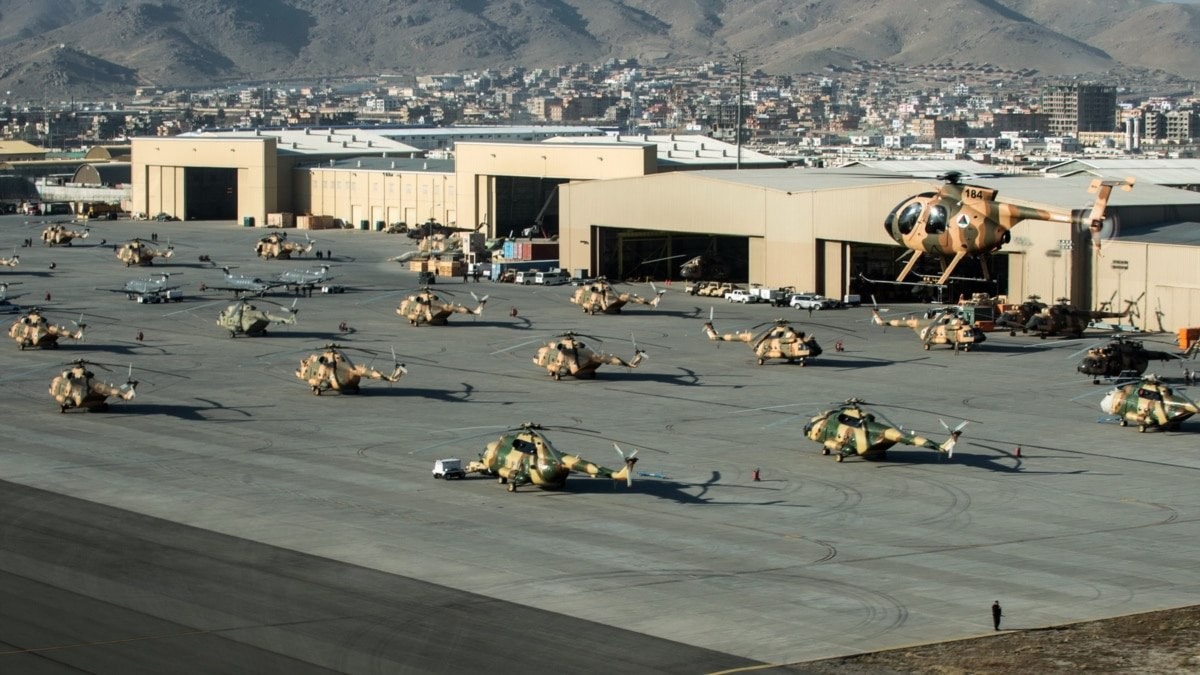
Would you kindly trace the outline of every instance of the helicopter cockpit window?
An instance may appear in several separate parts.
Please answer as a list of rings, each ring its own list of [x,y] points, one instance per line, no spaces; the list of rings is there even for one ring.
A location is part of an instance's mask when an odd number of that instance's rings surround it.
[[[1147,400],[1156,401],[1162,401],[1162,396],[1157,390],[1141,389],[1138,393],[1139,397]]]
[[[940,205],[934,205],[930,207],[929,214],[926,226],[926,232],[932,234],[939,234],[945,231],[947,223],[947,211],[945,207]]]
[[[912,203],[898,214],[897,219],[899,230],[902,234],[906,235],[912,232],[918,221],[923,210],[923,205],[919,203]]]
[[[862,418],[848,415],[844,413],[838,414],[838,423],[854,428],[858,428],[862,426],[863,422]]]

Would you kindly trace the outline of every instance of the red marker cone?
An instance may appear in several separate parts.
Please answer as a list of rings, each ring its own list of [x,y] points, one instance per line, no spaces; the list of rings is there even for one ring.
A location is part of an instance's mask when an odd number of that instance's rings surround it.
[[[1019,458],[1022,457],[1022,449],[1020,445],[1019,444],[1016,448],[1015,452],[1015,456]]]

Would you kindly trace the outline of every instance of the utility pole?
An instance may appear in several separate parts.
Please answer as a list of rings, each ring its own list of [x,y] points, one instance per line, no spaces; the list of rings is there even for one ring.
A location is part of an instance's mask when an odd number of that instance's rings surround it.
[[[742,154],[741,148],[742,144],[742,130],[743,118],[742,109],[743,87],[743,77],[745,58],[741,52],[734,55],[734,61],[737,68],[738,90],[736,105],[736,148],[737,154],[735,168],[740,170]]]

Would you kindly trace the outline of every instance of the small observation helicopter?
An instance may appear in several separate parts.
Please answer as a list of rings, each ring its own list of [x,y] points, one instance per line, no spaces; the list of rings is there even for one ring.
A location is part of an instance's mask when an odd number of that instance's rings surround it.
[[[14,321],[9,330],[9,337],[17,343],[20,349],[24,351],[27,347],[42,348],[57,348],[59,339],[67,339],[82,340],[86,326],[82,321],[76,323],[77,331],[73,333],[66,327],[49,323],[41,309],[36,307],[31,309],[23,316]]]
[[[116,257],[127,267],[136,265],[142,266],[152,265],[155,258],[169,259],[174,256],[174,249],[169,243],[165,249],[159,248],[147,241],[140,238],[136,238],[121,245],[116,248]]]
[[[1140,433],[1153,426],[1169,430],[1177,430],[1182,422],[1200,411],[1198,404],[1163,382],[1154,375],[1149,375],[1137,382],[1117,387],[1109,391],[1101,401],[1100,406],[1105,413],[1116,417],[1120,426],[1137,425]]]
[[[122,288],[116,289],[112,288],[98,289],[118,293],[124,293],[129,300],[135,300],[139,303],[155,303],[171,301],[182,301],[182,295],[174,292],[181,288],[180,284],[170,284],[169,280],[172,275],[168,272],[147,277],[128,280]]]
[[[559,452],[542,432],[544,428],[539,424],[526,422],[487,445],[479,460],[471,461],[466,468],[466,472],[495,476],[499,484],[507,484],[508,492],[515,492],[519,486],[531,484],[544,489],[556,490],[564,488],[569,474],[576,473],[618,481],[625,481],[627,486],[632,485],[632,469],[638,459],[636,449],[627,456],[616,443],[612,444],[624,462],[624,469],[613,470],[588,461],[576,455]]]
[[[52,247],[61,245],[72,246],[72,239],[86,239],[90,234],[90,230],[85,229],[81,231],[69,229],[63,223],[56,223],[50,225],[43,230],[42,235],[43,245]]]
[[[354,364],[345,353],[343,348],[336,344],[327,344],[321,352],[314,353],[303,359],[295,375],[306,382],[315,396],[327,391],[334,391],[345,394],[355,394],[359,392],[361,379],[383,380],[389,382],[397,382],[407,371],[404,365],[396,362],[394,350],[392,353],[394,368],[390,374],[379,371],[367,366]]]
[[[295,300],[291,308],[279,306],[283,314],[273,314],[268,310],[260,309],[245,299],[241,299],[229,305],[221,311],[216,321],[218,326],[228,331],[231,338],[241,335],[256,337],[267,335],[267,329],[272,324],[292,325],[296,323],[298,311],[295,307]]]
[[[653,299],[648,300],[635,293],[619,293],[605,278],[599,278],[584,286],[579,287],[571,297],[570,302],[579,305],[585,313],[592,315],[597,313],[612,314],[618,314],[627,303],[648,305],[653,308],[657,307],[665,291],[659,290],[651,283],[651,287],[655,294]]]
[[[14,248],[12,257],[5,258],[0,256],[0,267],[8,267],[12,268],[17,267],[20,263],[20,257]]]
[[[566,332],[552,339],[540,347],[532,360],[534,364],[546,370],[555,381],[567,375],[580,379],[595,379],[597,369],[602,365],[623,366],[629,368],[637,368],[646,357],[646,353],[634,343],[635,357],[628,361],[614,355],[596,351],[588,347],[580,338],[585,336],[572,332]]]
[[[1093,376],[1093,384],[1099,384],[1102,377],[1111,379],[1126,376],[1139,376],[1143,374],[1152,360],[1165,361],[1179,359],[1180,355],[1168,352],[1146,349],[1141,341],[1118,336],[1105,345],[1088,348],[1085,355],[1077,367],[1078,372]]]
[[[787,320],[781,318],[754,326],[749,330],[723,334],[717,333],[713,325],[713,314],[710,307],[710,319],[704,325],[704,331],[710,340],[719,341],[737,341],[747,343],[756,355],[758,365],[764,365],[768,359],[784,359],[789,363],[799,363],[802,367],[808,359],[818,357],[823,351],[814,337],[793,328]],[[771,326],[757,335],[753,331],[765,325]]]
[[[255,248],[256,255],[264,259],[290,259],[293,254],[304,254],[312,251],[315,242],[306,236],[306,243],[304,244],[288,241],[286,232],[273,232],[263,237],[256,243]]]
[[[1093,327],[1094,322],[1104,319],[1129,317],[1139,300],[1127,300],[1127,309],[1122,312],[1113,312],[1097,310],[1083,310],[1067,304],[1067,298],[1058,298],[1058,304],[1047,306],[1028,320],[1021,328],[1022,332],[1038,333],[1039,338],[1044,339],[1049,336],[1067,335],[1076,338],[1083,338],[1084,331]],[[1015,330],[1010,330],[1010,334],[1015,334]]]
[[[881,317],[877,309],[872,309],[873,323],[881,326],[908,327],[913,329],[921,340],[925,350],[929,350],[932,344],[946,344],[957,350],[961,347],[965,351],[969,351],[975,346],[986,341],[986,334],[975,326],[968,323],[948,309],[935,312],[931,318],[906,318],[886,320]]]
[[[944,285],[960,261],[967,256],[985,256],[998,250],[1011,239],[1010,229],[1025,219],[1077,224],[1089,228],[1097,251],[1102,239],[1113,234],[1116,225],[1105,215],[1112,188],[1119,186],[1127,191],[1132,189],[1135,180],[1115,181],[1093,180],[1088,192],[1097,195],[1090,209],[1068,211],[1032,208],[1008,202],[997,201],[997,189],[960,183],[962,173],[951,171],[937,177],[945,183],[937,192],[924,192],[907,198],[891,211],[884,222],[891,239],[914,252],[896,280],[903,283],[923,254],[928,253],[942,258],[942,273],[935,285]],[[990,278],[984,257],[983,271],[985,278]]]
[[[869,412],[862,407],[866,402],[856,398],[850,398],[840,407],[822,412],[812,418],[804,427],[804,433],[807,438],[822,445],[822,455],[833,454],[836,461],[841,462],[848,456],[858,455],[868,460],[884,460],[888,449],[897,443],[905,444],[943,452],[952,458],[954,448],[967,422],[963,422],[952,429],[942,421],[943,426],[949,434],[949,438],[940,445],[892,423],[879,413],[878,417],[884,422],[876,421],[877,413]]]
[[[478,297],[474,292],[470,293],[478,305],[473,309],[461,304],[444,301],[428,287],[423,287],[416,293],[405,298],[396,309],[396,313],[410,322],[412,326],[427,325],[447,325],[449,316],[453,314],[468,314],[477,316],[481,315],[489,296]]]
[[[117,386],[97,380],[88,365],[101,365],[78,359],[70,364],[69,368],[53,379],[49,388],[50,395],[58,402],[60,414],[71,408],[81,408],[92,412],[105,411],[108,407],[107,399],[113,396],[125,401],[133,399],[138,382],[132,379],[132,364],[129,368],[129,376],[125,384]]]

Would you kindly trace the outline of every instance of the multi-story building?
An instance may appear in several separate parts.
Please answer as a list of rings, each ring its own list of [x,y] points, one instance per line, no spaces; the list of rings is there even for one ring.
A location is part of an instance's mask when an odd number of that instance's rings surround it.
[[[1042,89],[1042,111],[1049,115],[1049,134],[1054,135],[1075,134],[1082,131],[1114,131],[1116,126],[1116,87],[1100,85],[1061,85]]]

